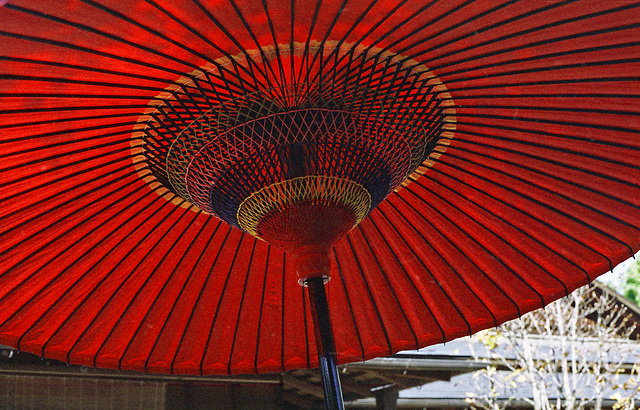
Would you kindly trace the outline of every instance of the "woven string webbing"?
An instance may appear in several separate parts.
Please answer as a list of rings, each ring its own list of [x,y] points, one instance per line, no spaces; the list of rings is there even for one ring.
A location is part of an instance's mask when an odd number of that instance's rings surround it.
[[[256,192],[243,201],[238,210],[237,220],[241,228],[254,236],[258,236],[258,226],[260,222],[266,215],[275,210],[281,210],[285,207],[295,203],[309,201],[330,204],[338,204],[348,207],[354,213],[357,225],[367,214],[371,206],[371,196],[361,185],[349,180],[325,176],[305,176],[270,185]]]

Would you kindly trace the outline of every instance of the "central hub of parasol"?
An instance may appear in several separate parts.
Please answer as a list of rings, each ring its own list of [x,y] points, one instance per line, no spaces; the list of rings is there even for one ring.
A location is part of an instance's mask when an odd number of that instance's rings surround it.
[[[233,72],[219,69],[219,78],[214,70],[179,85],[181,92],[168,97],[165,109],[158,109],[145,132],[145,153],[149,167],[162,185],[202,210],[294,255],[301,279],[317,276],[328,278],[330,248],[365,217],[423,163],[428,163],[437,146],[447,145],[445,112],[451,104],[443,103],[441,83],[421,65],[394,55],[352,50],[349,55],[337,50],[307,47],[303,50],[320,60],[320,67],[296,65],[296,59],[303,61],[311,57],[294,53],[284,58],[293,48],[281,48],[273,65],[264,51],[262,63],[268,62],[278,80],[272,88],[252,88],[260,82],[235,69],[236,78],[228,78]],[[295,79],[312,78],[318,81],[300,82]]]
[[[371,115],[337,109],[312,107],[301,109],[289,109],[252,118],[217,135],[193,154],[184,176],[186,190],[197,205],[241,229],[291,253],[299,260],[299,275],[304,279],[313,276],[328,276],[328,257],[329,250],[341,237],[355,226],[398,185],[405,179],[409,171],[421,162],[425,147],[415,143],[403,129]],[[208,128],[211,120],[206,114],[193,123],[190,128]],[[314,259],[319,266],[315,273],[303,267],[311,264],[303,261]],[[253,107],[249,112],[261,112],[263,107]]]
[[[245,231],[261,238],[273,245],[277,246],[294,255],[301,285],[310,277],[329,278],[329,266],[328,254],[334,243],[360,222],[367,214],[371,208],[371,195],[364,187],[350,180],[323,176],[306,176],[270,185],[249,196],[240,206],[238,212],[238,222]]]

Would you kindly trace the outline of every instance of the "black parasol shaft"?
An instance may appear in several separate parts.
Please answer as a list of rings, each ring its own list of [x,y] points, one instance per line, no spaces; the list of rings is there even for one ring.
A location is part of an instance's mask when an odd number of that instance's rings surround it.
[[[327,409],[331,410],[344,408],[341,388],[337,365],[336,352],[326,295],[324,285],[324,281],[322,277],[313,277],[306,280],[307,287],[310,300],[311,312],[314,324],[314,329],[319,361],[319,365],[322,376],[325,398],[325,402]]]

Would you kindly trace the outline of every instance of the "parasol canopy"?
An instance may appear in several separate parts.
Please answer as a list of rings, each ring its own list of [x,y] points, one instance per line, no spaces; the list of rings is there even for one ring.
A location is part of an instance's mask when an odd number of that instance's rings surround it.
[[[546,304],[591,281],[640,249],[640,6],[636,1],[336,1],[224,0],[32,1],[8,0],[0,10],[0,343],[44,356],[86,366],[181,374],[259,373],[319,365],[307,293],[297,283],[311,277],[332,278],[326,285],[338,363],[357,361],[447,341],[507,321]]]

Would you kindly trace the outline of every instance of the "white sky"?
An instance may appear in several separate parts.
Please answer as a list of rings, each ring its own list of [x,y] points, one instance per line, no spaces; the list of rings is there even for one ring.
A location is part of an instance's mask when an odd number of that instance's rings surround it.
[[[602,282],[610,284],[612,286],[617,290],[615,291],[621,292],[622,286],[624,279],[624,275],[629,266],[633,262],[634,258],[630,258],[616,266],[612,272],[609,272],[597,278]],[[635,256],[636,258],[640,258],[640,251]]]

